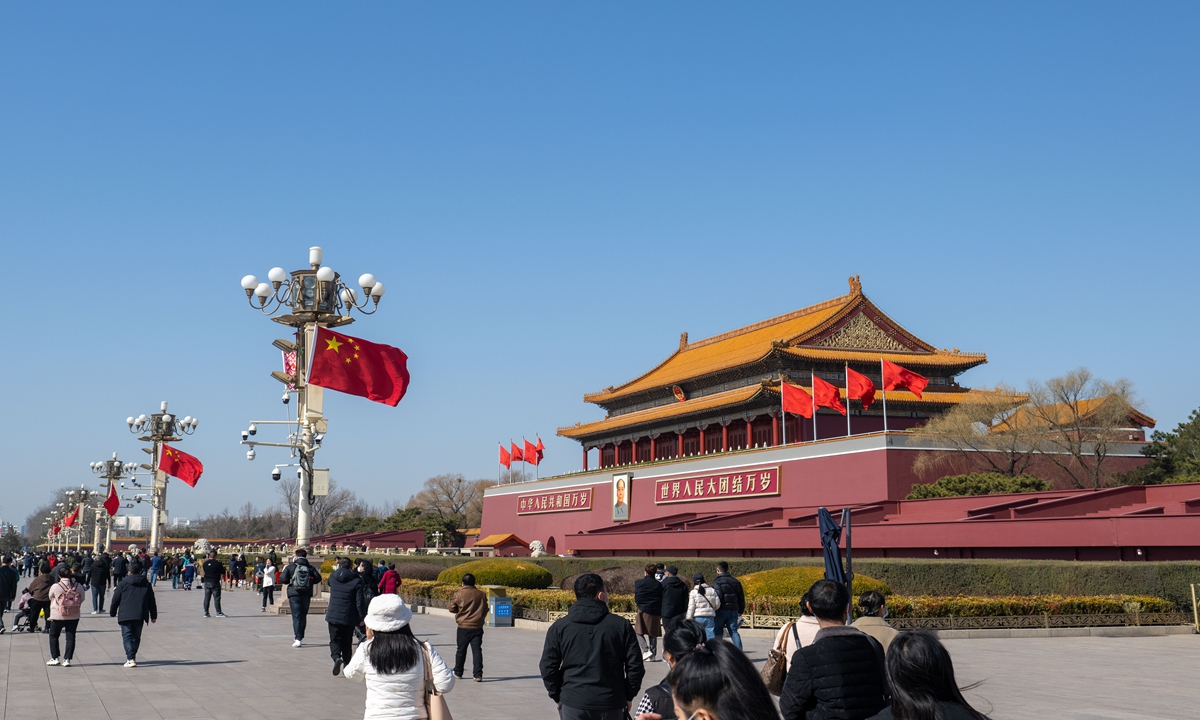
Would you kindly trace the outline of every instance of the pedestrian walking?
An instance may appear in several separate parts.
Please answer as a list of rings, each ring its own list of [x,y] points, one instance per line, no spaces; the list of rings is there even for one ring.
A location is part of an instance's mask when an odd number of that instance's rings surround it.
[[[859,605],[860,617],[853,622],[852,626],[876,639],[882,646],[886,655],[891,643],[898,633],[885,620],[887,613],[886,601],[883,595],[876,591],[868,591],[859,596]]]
[[[663,630],[668,633],[673,630],[676,624],[686,618],[689,589],[685,582],[677,577],[678,571],[677,566],[670,565],[665,568],[666,574],[661,582],[663,589],[662,609],[661,613]]]
[[[657,652],[658,638],[661,634],[661,619],[663,600],[663,588],[661,583],[655,579],[656,566],[648,563],[644,568],[644,577],[636,582],[634,588],[634,597],[637,610],[635,617],[634,627],[642,652],[643,660],[654,662]]]
[[[13,602],[17,595],[17,587],[20,581],[19,573],[13,567],[13,558],[5,554],[0,560],[0,633],[4,633],[4,623],[3,614],[11,611]]]
[[[715,616],[721,605],[721,600],[714,588],[706,584],[703,574],[697,572],[693,577],[693,590],[689,593],[686,618],[695,621],[707,630],[708,639],[715,637]]]
[[[78,579],[85,587],[89,585],[91,568],[95,559],[92,552],[89,549],[80,560],[80,570],[82,577]]]
[[[91,615],[99,614],[105,610],[105,596],[110,581],[111,567],[110,559],[106,552],[101,552],[94,560],[89,574],[88,581],[91,589],[92,605]]]
[[[830,580],[819,580],[810,588],[808,606],[821,625],[813,643],[796,651],[784,683],[780,698],[780,709],[784,720],[837,717],[843,720],[866,720],[882,710],[887,704],[887,686],[883,648],[875,639],[856,629],[845,626],[845,618],[849,610],[850,596],[844,585]]]
[[[350,558],[344,557],[337,560],[337,568],[328,578],[329,592],[328,606],[325,616],[329,631],[329,644],[333,665],[333,676],[339,675],[352,658],[353,629],[362,624],[368,610],[368,596],[360,575],[352,569],[352,563]]]
[[[379,594],[397,594],[402,584],[402,580],[399,575],[395,570],[395,563],[389,563],[386,570],[384,571],[378,584],[377,589]]]
[[[276,568],[273,563],[267,562],[262,571],[261,583],[262,603],[262,608],[261,612],[266,612],[268,605],[274,605],[274,599]]]
[[[706,633],[703,627],[692,621],[682,620],[676,625],[675,629],[664,636],[663,643],[662,659],[667,662],[670,668],[674,669],[680,660],[690,654],[706,641]],[[659,716],[659,720],[677,720],[671,688],[668,680],[664,679],[660,684],[647,689],[638,704],[635,714],[637,720],[643,720],[643,716],[649,713]]]
[[[124,553],[118,551],[112,556],[111,561],[112,582],[114,587],[126,576],[129,571],[129,562]]]
[[[149,560],[149,581],[152,586],[156,584],[162,571],[163,565],[163,560],[158,551],[155,551],[153,555]]]
[[[221,582],[226,568],[218,559],[217,551],[211,551],[202,564],[202,583],[204,590],[203,603],[204,617],[210,618],[210,599],[215,605],[217,617],[222,618],[226,617],[222,611],[221,600],[222,587]]]
[[[691,720],[780,720],[772,699],[756,668],[744,653],[730,642],[715,637],[695,647],[694,651],[679,661],[668,677],[677,711]],[[823,719],[844,717],[836,714],[815,716]]]
[[[182,576],[182,583],[185,591],[191,591],[194,580],[196,569],[194,559],[186,555],[183,561]]]
[[[886,657],[887,675],[891,692],[891,704],[870,720],[988,720],[987,716],[973,709],[962,695],[955,678],[952,662],[949,653],[936,637],[927,633],[904,632],[896,634]]]
[[[307,615],[313,594],[313,586],[321,583],[322,579],[318,570],[309,564],[305,548],[297,548],[294,552],[293,560],[285,567],[280,576],[280,583],[288,588],[286,592],[292,617],[294,637],[293,647],[300,648],[304,640],[307,623]]]
[[[541,675],[549,696],[558,706],[560,720],[623,720],[640,688],[645,669],[633,628],[626,620],[609,612],[607,605],[609,598],[602,579],[594,573],[584,573],[575,581],[574,590],[577,599],[566,615],[555,622],[547,632],[540,664]]]
[[[111,617],[116,617],[121,630],[124,648],[127,660],[123,667],[132,668],[137,666],[136,658],[140,645],[143,630],[146,622],[155,623],[157,619],[157,608],[153,589],[143,574],[143,568],[139,560],[129,563],[129,574],[115,587],[109,612]]]
[[[343,673],[347,679],[365,682],[367,688],[363,720],[420,720],[429,717],[425,702],[445,703],[440,695],[453,690],[454,679],[441,657],[430,644],[418,641],[413,634],[410,624],[412,614],[399,595],[379,595],[371,601],[365,621],[367,641],[361,642]]]
[[[61,665],[68,668],[73,658],[76,641],[76,632],[79,622],[85,589],[71,574],[67,573],[49,589],[50,607],[49,624],[49,649],[51,658],[46,664],[52,666]],[[60,662],[59,637],[65,634],[65,642]]]
[[[742,623],[741,617],[745,610],[745,601],[744,590],[739,580],[729,573],[729,566],[727,562],[721,560],[717,565],[718,573],[715,577],[712,586],[720,599],[720,606],[715,616],[715,637],[721,637],[727,630],[731,641],[738,649],[742,649],[743,645],[738,631]]]
[[[49,589],[55,582],[51,575],[51,567],[48,561],[42,561],[39,566],[39,575],[29,583],[28,589],[32,598],[29,604],[30,612],[30,632],[38,632],[38,626],[39,618],[44,614],[48,620],[50,604],[49,599]],[[48,621],[43,632],[49,633]]]
[[[460,679],[464,676],[467,648],[471,649],[474,681],[481,682],[483,670],[482,641],[484,633],[483,627],[489,610],[487,596],[476,587],[476,577],[470,573],[465,573],[461,581],[462,587],[451,599],[449,610],[454,615],[457,626],[457,644],[453,674]]]
[[[364,586],[368,595],[368,602],[377,595],[377,584],[374,578],[374,573],[372,564],[369,559],[363,559],[359,561],[356,571],[363,579]],[[356,627],[353,632],[360,643],[366,641],[366,635],[364,627]]]

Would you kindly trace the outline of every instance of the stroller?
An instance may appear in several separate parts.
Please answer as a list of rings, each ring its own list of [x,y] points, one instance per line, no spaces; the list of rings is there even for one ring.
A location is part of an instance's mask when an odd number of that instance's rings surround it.
[[[11,631],[15,633],[20,632],[35,632],[31,622],[38,610],[31,605],[32,596],[26,591],[22,594]],[[4,631],[1,625],[0,627],[0,632]]]

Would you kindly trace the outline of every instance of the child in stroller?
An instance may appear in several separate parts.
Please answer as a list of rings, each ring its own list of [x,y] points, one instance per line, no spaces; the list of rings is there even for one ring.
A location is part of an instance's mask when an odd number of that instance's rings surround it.
[[[32,632],[32,614],[36,611],[31,606],[32,596],[28,589],[24,587],[18,605],[12,632]]]

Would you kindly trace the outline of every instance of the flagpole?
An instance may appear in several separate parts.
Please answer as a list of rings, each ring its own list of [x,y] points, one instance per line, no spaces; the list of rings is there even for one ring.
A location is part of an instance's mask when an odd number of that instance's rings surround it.
[[[849,378],[848,369],[848,363],[845,363],[845,370],[846,398],[845,406],[847,422],[847,437],[851,436],[850,398]]]
[[[783,445],[786,446],[787,442],[786,410],[784,404],[783,394],[784,392],[784,380],[783,375],[781,372],[780,377],[781,408],[782,432]]]
[[[884,368],[883,363],[884,361],[881,354],[880,362],[881,370],[881,384],[883,403],[883,423],[885,436],[888,431],[886,405],[886,381],[884,375]]]
[[[810,370],[810,374],[812,378],[810,390],[812,391],[810,397],[812,404],[812,412],[814,436],[812,441],[816,442],[818,433],[817,430],[817,412],[815,402],[815,370]]]
[[[498,476],[497,485],[499,486],[501,483],[502,473],[501,469],[502,465],[499,461],[499,455],[498,457]],[[500,444],[498,441],[498,447]]]

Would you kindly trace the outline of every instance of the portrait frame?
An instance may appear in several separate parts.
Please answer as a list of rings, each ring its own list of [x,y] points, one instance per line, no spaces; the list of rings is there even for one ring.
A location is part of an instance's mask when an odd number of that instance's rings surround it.
[[[631,489],[632,473],[619,473],[613,475],[611,482],[612,493],[611,497],[613,522],[629,522],[631,518]]]

